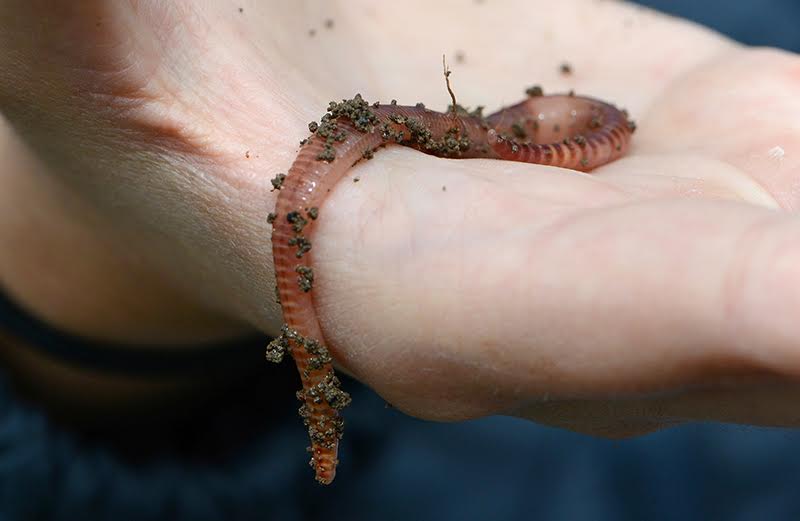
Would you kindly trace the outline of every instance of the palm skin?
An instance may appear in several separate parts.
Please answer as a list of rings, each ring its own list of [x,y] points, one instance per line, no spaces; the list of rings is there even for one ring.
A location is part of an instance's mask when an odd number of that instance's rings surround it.
[[[0,109],[45,165],[45,179],[76,199],[74,205],[58,210],[93,230],[86,239],[90,259],[106,277],[99,282],[72,266],[86,262],[64,256],[58,288],[14,281],[16,260],[5,260],[5,281],[19,298],[62,327],[118,341],[192,341],[229,336],[252,326],[272,335],[280,328],[280,310],[274,303],[267,214],[275,203],[269,179],[289,168],[308,122],[319,117],[328,100],[360,93],[368,100],[422,101],[441,110],[448,103],[438,56],[463,51],[464,63],[451,62],[455,92],[463,105],[486,104],[489,111],[517,101],[526,85],[542,83],[548,91],[575,91],[625,106],[639,125],[630,155],[588,175],[542,166],[493,161],[440,159],[393,147],[354,168],[325,203],[314,240],[317,310],[328,342],[342,367],[409,414],[443,421],[507,413],[584,432],[613,436],[637,434],[692,419],[795,426],[800,323],[792,315],[799,307],[800,226],[792,213],[797,205],[800,60],[785,52],[744,48],[692,25],[617,2],[408,3],[379,5],[366,0],[321,6],[311,2],[289,9],[261,4],[193,6],[188,2],[81,3],[7,2],[0,11],[21,21],[0,43]],[[119,289],[78,306],[68,305],[64,294],[95,283]],[[114,320],[95,325],[92,312],[116,302]],[[573,65],[571,76],[558,71],[564,60]]]

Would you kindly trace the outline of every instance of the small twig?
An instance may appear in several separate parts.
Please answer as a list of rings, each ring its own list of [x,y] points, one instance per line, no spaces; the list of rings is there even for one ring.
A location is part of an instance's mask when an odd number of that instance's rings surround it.
[[[454,93],[451,87],[449,77],[451,72],[447,66],[446,61],[445,55],[443,53],[442,57],[443,69],[443,73],[445,78],[446,84],[447,89],[452,101],[451,112],[452,110],[453,115],[457,115],[457,108],[456,98]]]

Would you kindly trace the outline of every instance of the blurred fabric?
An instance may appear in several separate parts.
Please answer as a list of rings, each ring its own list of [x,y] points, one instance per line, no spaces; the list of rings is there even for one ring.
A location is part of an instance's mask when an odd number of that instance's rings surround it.
[[[330,487],[317,486],[305,462],[306,435],[296,413],[294,369],[289,363],[277,368],[264,364],[244,375],[194,418],[175,418],[115,436],[100,437],[62,428],[16,396],[0,377],[0,519],[107,520],[346,520],[644,520],[715,520],[748,521],[800,519],[800,431],[713,425],[690,425],[628,441],[604,441],[507,418],[492,418],[458,424],[436,424],[412,419],[386,406],[374,393],[350,379],[344,385],[353,395],[353,405],[346,411],[347,425],[338,480]],[[665,0],[641,3],[705,23],[747,43],[780,46],[800,52],[800,4],[794,0],[691,1]],[[243,345],[242,350],[261,349],[260,345]]]

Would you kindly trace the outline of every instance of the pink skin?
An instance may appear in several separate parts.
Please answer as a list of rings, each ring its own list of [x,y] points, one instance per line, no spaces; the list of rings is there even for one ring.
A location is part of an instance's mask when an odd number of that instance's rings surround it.
[[[377,149],[390,143],[397,143],[439,156],[463,158],[489,158],[534,163],[588,171],[621,157],[626,153],[634,126],[623,111],[601,101],[569,95],[549,96],[534,96],[485,118],[458,113],[440,113],[420,107],[389,105],[373,106],[371,110],[376,118],[366,131],[360,130],[348,119],[341,117],[337,120],[338,139],[327,142],[335,149],[335,158],[329,161],[318,159],[326,151],[326,140],[320,135],[313,136],[302,148],[283,182],[276,205],[272,241],[277,287],[285,323],[290,333],[287,346],[294,359],[301,377],[303,389],[298,395],[304,402],[304,415],[311,439],[311,464],[320,483],[329,485],[335,477],[341,425],[338,412],[346,395],[339,390],[330,358],[322,361],[297,341],[296,335],[323,343],[324,337],[315,310],[311,288],[302,289],[297,268],[313,266],[312,251],[299,251],[296,237],[311,237],[316,217],[308,211],[321,207],[327,195],[354,164]],[[468,140],[470,146],[442,150],[416,139],[413,128],[429,129],[432,142],[444,142],[448,137]],[[288,215],[300,216],[305,223],[297,230],[295,216],[287,220]],[[325,394],[332,381],[335,388],[332,394]]]

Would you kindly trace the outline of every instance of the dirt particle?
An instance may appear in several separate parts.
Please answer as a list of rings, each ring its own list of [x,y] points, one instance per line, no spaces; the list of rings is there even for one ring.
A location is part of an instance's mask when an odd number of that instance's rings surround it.
[[[245,156],[248,160],[250,157],[250,152],[248,149],[245,153]]]
[[[280,363],[290,348],[289,344],[289,340],[283,332],[279,336],[271,341],[268,345],[266,351],[266,358],[269,362],[276,363]]]
[[[327,29],[332,29],[334,26],[334,20],[331,18],[329,18],[324,21],[324,27]]]
[[[573,71],[573,68],[571,64],[567,62],[564,62],[560,64],[559,69],[560,74],[564,76],[568,76],[572,75]]]
[[[396,129],[387,123],[382,126],[381,132],[381,136],[384,141],[393,141],[398,143],[402,143],[404,138],[402,131]],[[389,120],[392,120],[391,116]],[[396,123],[396,118],[394,118],[394,119]]]
[[[317,155],[316,159],[320,161],[331,162],[335,159],[336,155],[335,150],[331,144],[327,143],[323,146],[323,150]]]
[[[335,375],[329,372],[318,384],[310,388],[306,393],[307,398],[310,397],[314,402],[318,399],[320,404],[323,398],[333,409],[340,410],[349,405],[351,399],[348,393],[342,391],[340,387],[341,383]]]
[[[299,265],[294,269],[298,274],[298,285],[300,289],[304,292],[308,292],[312,289],[313,285],[314,279],[313,269],[311,267]]]
[[[544,95],[544,92],[542,87],[538,85],[535,85],[530,87],[525,90],[526,95],[530,97],[539,97]]]
[[[319,210],[318,207],[312,207],[307,210],[307,214],[312,220],[316,220],[317,219],[319,214]]]
[[[311,250],[311,242],[305,237],[301,235],[298,235],[288,240],[288,244],[291,246],[297,246],[298,250],[295,255],[297,258],[301,258],[306,253]]]
[[[270,191],[280,190],[282,187],[286,177],[286,174],[280,173],[279,172],[271,181],[271,185],[272,183],[273,189]]]
[[[393,122],[404,125],[408,131],[408,135],[402,132],[391,133],[391,129],[385,129],[384,138],[389,137],[393,138],[399,143],[404,143],[414,145],[424,150],[443,156],[456,156],[469,149],[471,145],[469,138],[461,135],[460,130],[455,127],[448,129],[440,140],[433,139],[432,131],[420,119],[412,118],[396,117]]]
[[[311,133],[315,133],[317,132],[319,128],[319,124],[315,121],[313,121],[308,124],[308,129]]]
[[[267,221],[269,224],[273,224],[275,221],[277,217],[277,214],[273,212],[270,212],[267,217]]]
[[[360,94],[356,94],[352,99],[329,103],[327,114],[322,119],[322,125],[317,133],[325,137],[333,136],[337,140],[342,141],[346,136],[343,132],[336,134],[332,131],[336,130],[335,123],[338,118],[345,118],[350,120],[357,129],[362,132],[368,132],[378,123],[378,119],[374,112],[372,111],[368,102],[364,100]]]
[[[297,211],[292,211],[287,214],[287,222],[291,223],[293,229],[295,233],[300,233],[303,229],[309,222]]]
[[[405,116],[397,114],[391,114],[386,118],[390,121],[401,125],[405,124],[408,120]]]
[[[314,37],[316,34],[316,30],[312,28],[308,30],[308,36],[310,37]]]
[[[327,364],[332,363],[332,358],[328,350],[320,343],[312,339],[307,339],[302,343],[308,353],[312,355],[309,359],[308,367],[309,371],[315,371],[323,368]]]
[[[482,121],[482,124],[485,124],[483,111],[485,107],[480,105],[475,107],[472,111],[468,111],[468,116],[476,118]]]
[[[244,9],[241,7],[238,8],[239,13],[243,13]]]

